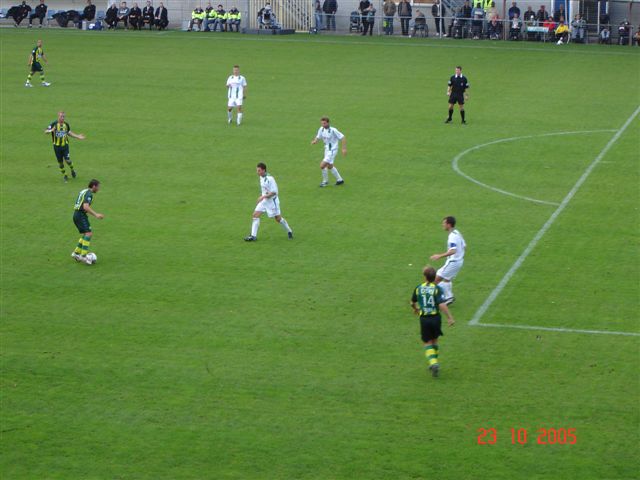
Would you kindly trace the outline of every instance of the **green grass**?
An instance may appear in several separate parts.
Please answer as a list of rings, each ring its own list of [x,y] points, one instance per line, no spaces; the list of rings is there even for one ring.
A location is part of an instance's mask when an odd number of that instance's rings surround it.
[[[36,32],[2,30],[1,43],[2,380],[0,474],[7,479],[517,479],[634,479],[639,471],[639,337],[474,327],[466,324],[556,207],[508,197],[473,184],[452,171],[451,159],[462,150],[498,139],[535,136],[474,150],[459,161],[464,172],[499,189],[559,203],[615,133],[611,132],[540,137],[555,132],[619,129],[640,103],[639,58],[634,49],[592,46],[307,37],[276,38],[40,30],[51,65],[45,70],[53,87],[25,89],[26,62]],[[599,164],[483,318],[486,323],[638,332],[639,121],[637,117]],[[406,303],[429,256],[445,248],[441,217],[454,213],[469,246],[464,268],[455,283],[457,325],[441,339],[443,375],[436,382],[426,375],[416,321]],[[92,221],[99,264],[89,268],[68,257],[78,236],[70,218],[75,195],[94,176],[104,183],[93,205],[106,219]],[[264,218],[258,243],[244,244],[259,189],[254,164],[264,160],[279,183],[283,212],[297,235],[289,242],[276,224]],[[325,113],[348,137],[349,155],[336,161],[347,186],[319,190],[321,147],[308,145]],[[63,108],[74,131],[87,134],[87,141],[72,141],[71,154],[81,178],[63,185],[44,128]],[[472,84],[467,126],[444,124],[446,79],[460,63]],[[243,127],[226,125],[224,81],[236,62],[250,83]],[[576,445],[536,445],[539,427],[576,428]],[[498,429],[496,446],[477,445],[479,427]],[[511,427],[529,429],[528,445],[511,445]]]

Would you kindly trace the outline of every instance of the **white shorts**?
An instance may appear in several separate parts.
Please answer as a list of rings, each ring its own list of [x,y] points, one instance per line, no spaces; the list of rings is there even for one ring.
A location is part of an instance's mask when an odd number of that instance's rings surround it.
[[[324,153],[324,157],[322,161],[326,163],[333,164],[337,155],[338,151],[337,147],[334,149],[330,149],[325,147]]]
[[[243,99],[241,98],[237,99],[229,98],[228,101],[228,108],[241,106],[243,105]]]
[[[453,261],[447,261],[444,266],[437,270],[437,275],[446,280],[449,281],[453,280],[457,275],[462,267],[463,263],[463,260],[457,260]]]
[[[265,199],[257,204],[254,211],[263,213],[267,213],[268,217],[272,218],[276,216],[280,215],[280,206],[278,197],[273,198]]]

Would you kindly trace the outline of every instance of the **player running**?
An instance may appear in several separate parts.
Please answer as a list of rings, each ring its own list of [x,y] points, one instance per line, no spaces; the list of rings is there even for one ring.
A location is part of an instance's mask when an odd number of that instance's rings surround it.
[[[421,332],[421,338],[424,343],[425,355],[428,361],[429,367],[433,377],[438,377],[440,366],[438,358],[439,353],[438,338],[443,335],[441,328],[441,320],[440,311],[444,312],[447,317],[449,326],[453,326],[455,321],[442,297],[442,291],[441,287],[435,284],[436,272],[434,268],[430,266],[426,266],[423,271],[424,276],[426,281],[415,288],[410,302],[415,314],[420,316]]]
[[[235,107],[237,111],[237,126],[241,125],[243,114],[243,108],[242,110],[243,101],[246,97],[247,83],[245,77],[239,74],[239,65],[234,65],[232,75],[228,77],[226,85],[228,90],[228,123],[231,124],[233,120],[233,108]]]
[[[64,164],[66,162],[70,169],[73,179],[77,176],[70,158],[69,151],[69,143],[68,136],[80,140],[85,140],[85,134],[77,134],[71,131],[69,125],[65,120],[65,112],[61,111],[58,114],[58,119],[50,124],[44,131],[45,135],[51,133],[54,152],[56,156],[61,174],[65,183],[69,180],[66,174]]]
[[[25,87],[34,87],[31,83],[31,79],[35,72],[39,72],[42,86],[47,87],[51,85],[51,83],[45,81],[45,76],[44,71],[42,65],[42,59],[48,66],[48,60],[45,55],[42,48],[43,42],[39,39],[36,46],[32,51],[29,57],[28,65],[30,68],[30,72],[26,81]]]
[[[447,251],[443,253],[431,255],[430,260],[435,261],[443,258],[447,259],[444,265],[437,272],[436,283],[443,288],[445,302],[449,305],[455,301],[452,289],[452,280],[456,277],[463,265],[466,247],[466,243],[459,231],[455,229],[456,221],[455,217],[450,216],[443,218],[442,225],[443,229],[448,232]]]
[[[342,145],[342,155],[346,156],[347,152],[346,143],[346,137],[340,131],[335,128],[330,126],[330,119],[327,117],[321,117],[321,126],[318,131],[311,144],[315,144],[321,139],[325,144],[323,161],[322,159],[320,166],[322,173],[322,181],[319,187],[326,187],[328,184],[328,171],[330,170],[336,179],[335,186],[343,185],[344,181],[334,164],[337,154],[340,141]]]
[[[100,190],[100,182],[93,178],[89,183],[87,188],[80,191],[76,200],[74,207],[73,221],[81,235],[77,245],[71,255],[77,262],[81,262],[90,265],[91,261],[86,257],[89,252],[89,248],[92,236],[92,232],[87,213],[98,219],[103,219],[105,215],[95,212],[91,207],[94,195]]]
[[[281,216],[280,209],[280,205],[278,195],[278,188],[275,179],[267,173],[267,166],[263,163],[258,163],[256,169],[257,173],[260,178],[260,182],[262,195],[258,198],[258,202],[255,208],[252,221],[251,234],[243,239],[246,241],[256,241],[260,222],[261,215],[266,212],[269,218],[274,218],[276,222],[280,224],[287,233],[289,239],[293,239],[293,233],[286,220]]]

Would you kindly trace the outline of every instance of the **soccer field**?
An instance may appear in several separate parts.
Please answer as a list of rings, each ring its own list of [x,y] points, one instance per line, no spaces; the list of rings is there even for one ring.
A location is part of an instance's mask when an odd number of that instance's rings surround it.
[[[0,477],[7,479],[636,479],[640,470],[640,334],[639,315],[640,55],[632,48],[403,39],[293,36],[289,38],[143,32],[32,31],[1,29],[1,410]],[[455,215],[468,246],[464,267],[455,282],[454,327],[443,327],[440,379],[428,375],[416,319],[408,303],[429,256],[445,250],[446,234],[439,225],[445,215]],[[69,256],[79,237],[71,219],[75,197],[93,177],[103,182],[92,206],[106,218],[92,221],[97,265],[80,265]],[[282,211],[295,233],[291,241],[274,221],[263,218],[257,243],[244,243],[260,188],[254,165],[263,160],[279,184]],[[322,147],[309,145],[324,114],[348,137],[348,155],[336,160],[346,185],[319,189]],[[48,136],[41,132],[64,109],[72,130],[88,138],[69,142],[78,178],[63,184]],[[227,125],[225,80],[236,62],[249,82],[243,126]],[[455,111],[453,124],[446,125],[446,82],[458,63],[471,83],[465,126]],[[39,34],[50,63],[45,69],[51,88],[24,88],[27,58]],[[556,433],[573,429],[575,442],[556,441]],[[492,431],[478,444],[482,427]]]

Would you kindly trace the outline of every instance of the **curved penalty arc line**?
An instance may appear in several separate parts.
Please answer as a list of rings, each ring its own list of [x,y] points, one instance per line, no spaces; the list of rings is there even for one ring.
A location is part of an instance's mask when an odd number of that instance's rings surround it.
[[[543,134],[518,136],[501,139],[473,146],[461,152],[453,158],[452,163],[453,170],[460,175],[475,184],[501,194],[528,201],[539,204],[555,206],[559,206],[560,202],[551,202],[513,193],[487,184],[480,181],[467,174],[460,169],[459,164],[460,159],[469,153],[492,145],[520,140],[553,136],[586,134],[612,132],[617,131],[610,129],[601,129],[599,130],[577,131],[556,132]]]

